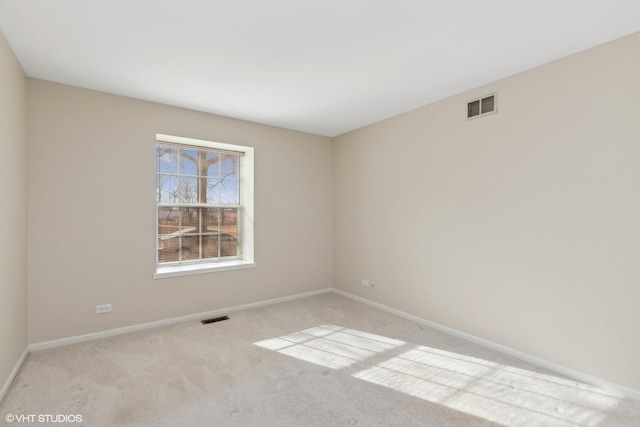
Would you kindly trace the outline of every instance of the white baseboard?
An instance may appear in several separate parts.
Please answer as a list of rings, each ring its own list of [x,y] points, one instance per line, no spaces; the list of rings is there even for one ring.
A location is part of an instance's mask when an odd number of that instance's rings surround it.
[[[29,353],[29,347],[26,347],[24,351],[15,365],[9,376],[0,390],[0,403],[3,400],[15,378],[17,374]]]
[[[108,337],[157,327],[213,317],[217,317],[237,311],[255,308],[279,303],[332,292],[331,288],[293,295],[225,308],[157,321],[114,329],[97,332],[84,335],[75,336],[54,340],[31,344],[28,349],[30,351],[37,351]]]
[[[581,382],[599,387],[610,392],[638,400],[640,400],[640,391],[607,381],[591,375],[565,367],[525,353],[467,333],[421,318],[335,288],[320,290],[225,308],[173,318],[77,336],[32,344],[26,349],[9,377],[0,392],[0,401],[4,397],[24,360],[30,351],[36,351],[113,336],[162,326],[211,317],[215,317],[242,310],[250,309],[332,292],[426,326],[520,359]]]
[[[559,365],[554,363],[525,353],[496,343],[437,323],[418,317],[350,293],[334,288],[333,292],[351,299],[415,322],[483,346],[536,365],[578,381],[598,387],[615,394],[631,398],[636,400],[640,400],[640,391],[607,381],[597,377]]]

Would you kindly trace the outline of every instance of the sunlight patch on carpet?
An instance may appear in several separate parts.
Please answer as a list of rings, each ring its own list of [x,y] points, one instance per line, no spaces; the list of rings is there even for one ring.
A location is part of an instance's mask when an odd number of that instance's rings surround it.
[[[255,345],[322,366],[334,369],[341,369],[380,353],[390,350],[404,344],[406,342],[377,335],[333,325],[327,324],[283,336],[258,342]]]
[[[354,374],[354,377],[482,418],[512,426],[550,425],[557,426],[599,426],[606,412],[618,405],[619,398],[595,387],[558,377],[521,369],[481,359],[423,346],[415,346],[409,351]]]
[[[353,373],[352,377],[436,404],[505,425],[528,427],[534,425],[547,425],[557,427],[604,427],[607,413],[616,407],[622,398],[608,393],[600,388],[560,377],[514,367],[449,351],[408,343],[403,341],[329,324],[320,326],[255,343],[255,345],[328,368],[337,369],[347,368],[357,363],[368,367]]]

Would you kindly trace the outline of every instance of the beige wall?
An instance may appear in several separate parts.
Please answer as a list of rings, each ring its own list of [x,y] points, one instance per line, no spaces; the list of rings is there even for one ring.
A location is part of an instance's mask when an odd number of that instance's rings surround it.
[[[84,334],[326,288],[335,287],[439,323],[632,388],[640,389],[638,326],[640,231],[640,198],[637,190],[640,179],[640,123],[638,116],[640,61],[640,33],[335,138],[333,144],[326,138],[36,80],[28,79],[29,149],[25,156],[25,76],[4,40],[0,38],[0,136],[2,143],[0,194],[8,203],[0,204],[0,221],[11,224],[0,244],[0,382],[8,376],[26,345],[25,225],[26,162],[28,158],[29,343]],[[154,259],[154,134],[163,133],[256,147],[256,268],[153,281]],[[464,120],[466,100],[495,91],[499,93],[499,114],[471,121]],[[113,303],[112,314],[95,315],[95,304]],[[376,291],[359,285],[363,277],[376,283]]]
[[[331,139],[42,81],[30,79],[28,85],[29,137],[29,341],[35,343],[202,312],[331,287],[332,172]],[[160,133],[255,147],[255,250],[256,268],[153,280],[155,256],[155,133]],[[113,312],[95,315],[95,305],[113,304]]]
[[[26,272],[27,258],[26,242],[27,226],[26,217],[27,213],[26,112],[26,76],[2,34],[0,33],[0,201],[0,223],[2,227],[0,242],[0,391],[2,389],[27,346],[27,276]]]
[[[441,324],[640,391],[640,343],[638,332],[640,317],[640,59],[640,33],[613,42],[335,138],[334,143],[334,287]],[[499,114],[465,121],[465,101],[498,91]],[[373,291],[359,284],[364,277],[379,287]]]

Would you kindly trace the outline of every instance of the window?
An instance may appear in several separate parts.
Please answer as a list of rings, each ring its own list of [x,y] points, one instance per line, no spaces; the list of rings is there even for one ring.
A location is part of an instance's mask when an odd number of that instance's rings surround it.
[[[467,118],[472,118],[497,112],[497,101],[496,103],[497,94],[492,94],[487,96],[470,101],[467,104]]]
[[[157,135],[155,155],[156,167],[156,277],[160,277],[254,266],[253,259],[253,148],[163,135]]]

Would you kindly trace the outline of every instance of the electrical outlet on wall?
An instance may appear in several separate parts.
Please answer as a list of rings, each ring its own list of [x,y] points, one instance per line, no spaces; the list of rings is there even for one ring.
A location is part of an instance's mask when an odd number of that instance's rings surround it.
[[[366,279],[362,279],[361,282],[362,286],[364,286],[370,288],[376,288],[376,285],[370,281]]]
[[[97,314],[110,312],[112,309],[112,308],[111,304],[104,304],[102,305],[97,305],[96,308],[96,312]]]

